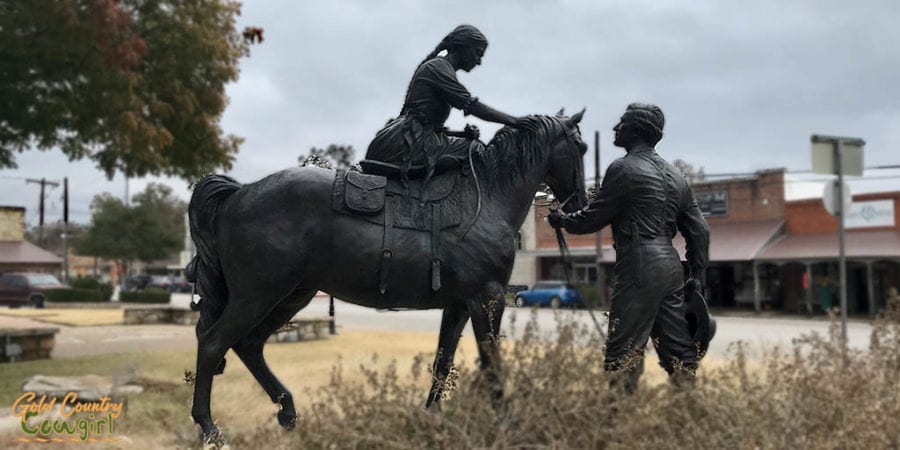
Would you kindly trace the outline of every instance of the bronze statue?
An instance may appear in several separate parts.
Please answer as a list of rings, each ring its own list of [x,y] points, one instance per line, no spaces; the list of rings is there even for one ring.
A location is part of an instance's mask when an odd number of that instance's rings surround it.
[[[422,167],[426,177],[430,176],[439,156],[450,155],[465,159],[471,145],[480,146],[478,128],[468,124],[463,132],[452,132],[443,127],[452,107],[460,109],[467,115],[471,114],[484,120],[514,126],[522,123],[527,119],[514,117],[490,107],[473,97],[458,80],[455,72],[460,69],[468,72],[480,65],[488,44],[483,34],[472,25],[461,25],[448,34],[418,66],[409,84],[405,100],[398,117],[390,120],[383,129],[378,132],[368,148],[366,159],[388,163],[399,167],[403,174],[408,174],[413,166]],[[441,51],[447,51],[446,56],[438,56]]]
[[[615,279],[612,289],[608,339],[606,346],[605,367],[607,371],[623,371],[625,391],[634,392],[643,369],[643,349],[652,336],[662,366],[675,381],[692,380],[698,363],[698,349],[690,330],[698,324],[689,325],[686,314],[690,312],[685,305],[684,273],[678,253],[671,243],[676,231],[681,232],[687,243],[687,260],[691,278],[691,295],[703,291],[698,287],[708,262],[709,229],[693,196],[691,186],[680,171],[657,154],[654,147],[662,138],[664,115],[656,105],[630,104],[616,126],[614,145],[625,148],[627,155],[610,164],[598,194],[584,210],[568,214],[551,213],[550,224],[576,234],[592,233],[611,223],[616,250]],[[708,345],[708,339],[699,346]]]
[[[224,369],[224,355],[231,347],[279,408],[278,422],[290,430],[297,419],[291,394],[277,379],[263,360],[263,346],[269,336],[308,304],[319,289],[347,302],[380,309],[443,309],[433,383],[425,406],[438,407],[462,329],[470,318],[478,345],[480,366],[492,390],[489,398],[497,408],[502,398],[498,335],[505,304],[503,294],[513,266],[516,233],[524,221],[536,190],[545,181],[559,198],[571,198],[564,210],[573,212],[586,204],[582,156],[587,149],[578,128],[583,112],[572,117],[534,116],[499,131],[492,141],[463,166],[436,176],[431,182],[397,184],[382,177],[355,172],[341,173],[316,167],[295,168],[279,172],[244,187],[229,177],[210,175],[196,183],[189,208],[190,232],[199,253],[185,271],[199,290],[201,318],[197,326],[198,349],[192,415],[207,442],[223,442],[210,414],[210,395],[214,375]]]

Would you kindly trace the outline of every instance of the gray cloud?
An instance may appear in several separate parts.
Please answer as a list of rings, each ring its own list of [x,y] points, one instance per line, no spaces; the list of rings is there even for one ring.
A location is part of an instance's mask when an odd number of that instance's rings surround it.
[[[286,1],[245,2],[240,24],[264,27],[265,43],[253,47],[251,56],[243,61],[241,79],[227,89],[231,102],[222,122],[226,131],[247,138],[231,175],[248,182],[296,163],[297,154],[332,143],[353,144],[361,158],[373,134],[400,109],[411,72],[447,32],[462,22],[479,26],[491,42],[483,66],[459,78],[483,102],[517,115],[589,108],[582,129],[588,142],[595,129],[600,130],[604,166],[622,153],[611,145],[611,129],[628,102],[641,101],[659,104],[667,115],[665,137],[658,149],[667,159],[681,158],[710,172],[741,172],[776,166],[808,169],[810,133],[844,134],[866,138],[866,161],[868,165],[898,163],[895,149],[900,147],[900,90],[900,60],[895,56],[900,30],[896,25],[900,4],[894,1],[688,2],[682,5],[650,1],[495,1],[383,2],[357,1],[300,2]],[[109,183],[87,163],[70,164],[58,154],[34,152],[19,157],[21,171],[0,171],[0,204],[20,204],[32,211],[38,197],[34,187],[4,177],[70,177],[78,188],[74,210],[86,212],[91,196],[105,190],[118,194],[125,190],[121,178]],[[458,129],[468,122],[479,124],[486,139],[498,128],[455,112],[447,125]],[[167,180],[183,198],[189,195],[184,181]],[[147,180],[133,181],[132,192],[140,188]],[[73,216],[85,222],[89,215],[80,213]]]

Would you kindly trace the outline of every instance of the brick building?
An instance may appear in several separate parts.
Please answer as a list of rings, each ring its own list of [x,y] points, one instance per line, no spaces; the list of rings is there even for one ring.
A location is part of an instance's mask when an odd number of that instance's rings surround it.
[[[710,264],[706,274],[708,301],[712,307],[775,309],[797,312],[820,311],[836,305],[837,262],[838,254],[837,220],[825,211],[821,199],[785,201],[785,169],[760,170],[752,176],[694,183],[693,190],[710,227]],[[848,291],[849,312],[860,314],[877,312],[883,305],[887,289],[898,284],[898,270],[900,259],[900,208],[895,207],[900,198],[900,192],[854,195],[854,208],[847,217]],[[535,207],[534,221],[523,226],[523,237],[533,236],[533,240],[525,239],[519,252],[511,284],[533,285],[536,280],[565,278],[555,234],[544,219],[549,212],[548,205]],[[611,232],[607,227],[598,235],[565,235],[574,261],[576,282],[585,285],[596,285],[599,269],[610,278],[615,260]],[[673,243],[684,255],[684,240],[678,235]]]
[[[49,273],[59,275],[63,263],[61,258],[24,240],[25,228],[25,208],[19,207],[0,206],[0,272],[23,271]]]
[[[762,282],[759,291],[764,299],[771,299],[774,307],[791,311],[815,311],[837,306],[839,299],[838,272],[839,243],[837,218],[827,213],[820,199],[789,201],[786,206],[786,232],[760,253],[756,259],[757,271],[771,276]],[[847,260],[847,288],[848,310],[850,314],[875,314],[883,308],[888,289],[900,285],[900,191],[853,195],[853,204],[845,220],[845,252]]]
[[[706,275],[707,299],[711,306],[738,307],[754,305],[757,301],[754,277],[754,261],[762,250],[785,231],[785,222],[784,169],[763,170],[749,177],[694,183],[694,195],[703,210],[710,228],[710,264]],[[683,242],[679,236],[676,240],[676,246],[683,252]]]

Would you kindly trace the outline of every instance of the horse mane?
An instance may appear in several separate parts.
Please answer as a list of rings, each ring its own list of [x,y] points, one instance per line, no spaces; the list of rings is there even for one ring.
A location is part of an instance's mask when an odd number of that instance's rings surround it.
[[[526,124],[521,128],[506,126],[497,131],[477,160],[479,168],[479,175],[492,187],[504,188],[517,184],[533,166],[543,161],[550,140],[562,131],[562,122],[557,118],[552,116],[534,115],[528,117]]]

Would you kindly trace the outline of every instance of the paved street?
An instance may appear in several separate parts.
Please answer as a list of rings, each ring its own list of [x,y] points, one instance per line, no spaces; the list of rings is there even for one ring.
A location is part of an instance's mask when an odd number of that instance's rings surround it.
[[[34,326],[60,328],[53,357],[59,358],[83,355],[161,349],[193,349],[196,344],[193,326],[164,325],[73,327],[37,322],[29,319],[0,316],[0,327],[21,327]],[[812,332],[827,333],[829,323],[822,319],[754,317],[719,317],[717,334],[711,345],[710,354],[719,357],[727,357],[729,344],[739,340],[747,342],[751,351],[757,351],[764,345],[790,345],[791,340]],[[343,302],[336,301],[336,319],[339,331],[381,330],[438,332],[442,313],[437,310],[411,311],[379,311]],[[521,336],[525,326],[534,312],[540,332],[552,338],[558,320],[574,320],[586,326],[593,327],[588,311],[581,310],[563,310],[558,312],[547,309],[534,310],[509,307],[503,319],[503,333],[508,336]],[[855,320],[848,323],[848,333],[852,347],[864,348],[868,345],[871,326],[868,322]],[[297,316],[328,316],[328,297],[318,297]],[[175,294],[172,303],[186,307],[191,297],[186,294]],[[605,315],[597,311],[596,316],[605,328]],[[463,333],[469,338],[472,333],[470,324]],[[515,329],[512,333],[510,327],[515,316]]]
[[[828,332],[829,323],[822,319],[789,318],[719,317],[715,318],[718,325],[717,334],[711,345],[709,353],[718,357],[727,356],[729,345],[736,341],[746,341],[751,351],[756,351],[766,345],[790,345],[792,340],[813,332],[824,334]],[[441,312],[437,310],[415,311],[377,311],[344,302],[337,301],[335,306],[337,323],[341,329],[354,330],[391,330],[438,331],[440,327]],[[587,310],[562,310],[557,313],[549,309],[538,309],[536,315],[539,330],[549,333],[556,329],[557,320],[574,320],[586,326],[594,326]],[[532,308],[520,309],[508,306],[503,321],[503,333],[509,336],[512,315],[516,318],[514,336],[521,336],[526,323],[531,319]],[[866,348],[872,328],[868,322],[855,320],[848,323],[848,333],[850,345],[859,348]],[[300,315],[328,315],[328,298],[316,298]],[[605,330],[606,318],[602,311],[594,313]],[[464,335],[471,336],[471,325],[467,325]]]

